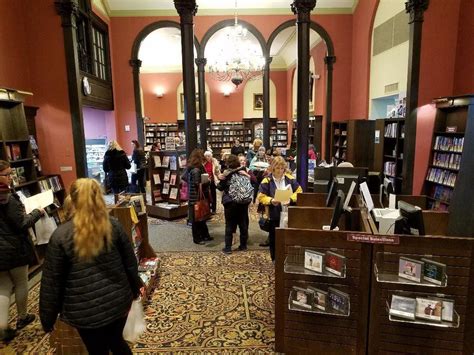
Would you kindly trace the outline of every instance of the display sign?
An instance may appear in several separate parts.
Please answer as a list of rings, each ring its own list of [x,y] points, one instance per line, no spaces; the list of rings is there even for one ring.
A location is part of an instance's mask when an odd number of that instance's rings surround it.
[[[165,137],[165,150],[176,150],[176,148],[175,137],[171,136],[167,136],[169,137]]]
[[[363,243],[376,244],[384,244],[399,245],[400,243],[399,236],[393,235],[378,235],[364,234],[352,233],[348,233],[347,236],[347,241],[359,242]]]

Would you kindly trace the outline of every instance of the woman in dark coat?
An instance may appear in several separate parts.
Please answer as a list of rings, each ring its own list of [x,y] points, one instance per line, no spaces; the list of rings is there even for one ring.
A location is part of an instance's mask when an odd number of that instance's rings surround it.
[[[10,190],[11,178],[12,169],[7,161],[0,160],[0,341],[8,341],[14,338],[16,334],[15,330],[8,327],[8,322],[10,299],[13,287],[14,287],[16,303],[18,313],[17,330],[22,329],[36,318],[33,314],[27,314],[28,282],[28,264],[34,259],[34,253],[33,246],[29,239],[27,228],[33,227],[35,223],[44,213],[44,211],[36,209],[29,214],[25,214],[25,209],[18,196]]]
[[[126,170],[131,168],[131,164],[123,150],[117,142],[114,140],[109,143],[109,147],[104,156],[103,166],[103,170],[107,175],[108,182],[114,194],[117,194],[125,190],[128,186],[128,178]]]
[[[199,186],[201,182],[201,175],[206,173],[203,165],[205,161],[203,153],[201,149],[194,149],[191,154],[188,160],[188,166],[182,177],[183,180],[187,182],[188,186],[188,207],[189,205],[188,216],[189,221],[192,225],[192,230],[193,242],[197,244],[204,244],[204,241],[208,241],[213,240],[209,233],[206,221],[195,221],[194,214],[194,206],[199,199]],[[209,194],[209,184],[203,184],[204,197],[208,198]]]
[[[115,219],[110,217],[104,201],[99,183],[93,179],[83,178],[77,180],[72,184],[67,202],[72,218],[57,228],[49,242],[42,275],[39,306],[41,323],[46,332],[52,331],[59,313],[62,320],[77,329],[90,354],[108,354],[110,350],[115,354],[133,354],[122,336],[123,329],[133,300],[139,297],[142,283],[138,273],[137,262],[132,245],[121,224]]]
[[[147,166],[146,155],[140,144],[137,140],[132,140],[133,150],[131,161],[136,164],[136,173],[132,174],[132,185],[138,185],[138,192],[142,193],[146,192],[145,188],[146,184],[146,170]]]

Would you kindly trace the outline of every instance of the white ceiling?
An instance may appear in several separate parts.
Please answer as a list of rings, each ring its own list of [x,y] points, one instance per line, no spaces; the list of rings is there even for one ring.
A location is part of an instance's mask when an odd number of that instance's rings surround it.
[[[111,11],[129,11],[152,10],[175,10],[174,4],[173,0],[102,0],[107,4]],[[293,0],[237,0],[238,8],[243,10],[247,9],[286,9],[290,12],[290,5]],[[235,8],[235,0],[196,0],[199,10],[227,10]],[[359,0],[317,0],[316,9],[352,9],[354,5]]]

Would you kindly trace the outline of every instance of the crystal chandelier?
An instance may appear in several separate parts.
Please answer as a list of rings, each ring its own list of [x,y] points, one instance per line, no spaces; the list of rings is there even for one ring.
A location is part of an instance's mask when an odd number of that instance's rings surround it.
[[[247,29],[238,23],[237,14],[237,0],[235,0],[235,7],[234,25],[228,28],[223,41],[219,42],[219,49],[215,51],[212,60],[209,61],[209,71],[214,78],[220,81],[231,81],[237,87],[245,80],[250,80],[255,79],[261,76],[263,68],[265,64],[265,58],[262,56],[260,47],[247,38]]]

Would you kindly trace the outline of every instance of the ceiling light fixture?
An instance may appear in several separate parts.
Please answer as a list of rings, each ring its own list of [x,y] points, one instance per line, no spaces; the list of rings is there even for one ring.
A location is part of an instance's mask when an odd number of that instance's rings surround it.
[[[225,40],[219,43],[219,50],[215,52],[214,58],[209,61],[209,71],[213,77],[220,81],[231,81],[237,87],[245,80],[250,80],[255,79],[261,76],[265,63],[265,59],[262,55],[261,48],[250,41],[247,37],[248,30],[238,23],[237,12],[237,0],[235,0],[235,8],[234,25],[226,30]]]

